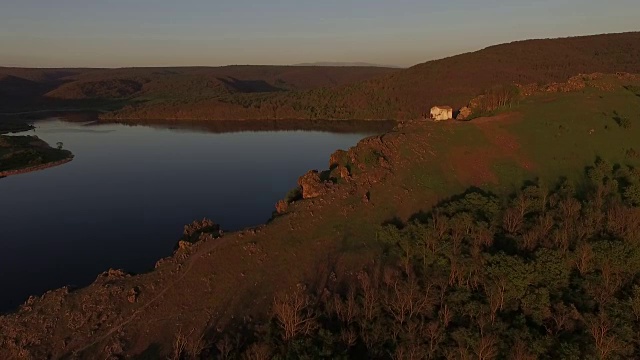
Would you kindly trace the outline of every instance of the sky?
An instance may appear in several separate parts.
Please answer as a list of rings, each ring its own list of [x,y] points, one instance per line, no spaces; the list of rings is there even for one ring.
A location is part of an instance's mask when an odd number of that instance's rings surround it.
[[[312,0],[0,0],[0,66],[47,67],[119,67],[142,66],[214,66],[234,64],[291,64],[313,62],[364,62],[387,65],[408,66],[434,59],[476,50],[495,44],[531,38],[548,38],[640,30],[640,6],[636,0]]]

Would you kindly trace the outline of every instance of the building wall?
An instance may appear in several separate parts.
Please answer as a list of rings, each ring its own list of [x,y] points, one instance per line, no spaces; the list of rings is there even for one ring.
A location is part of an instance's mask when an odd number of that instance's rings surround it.
[[[453,113],[452,109],[442,109],[435,107],[431,109],[431,118],[436,121],[440,121],[449,120],[453,118]]]

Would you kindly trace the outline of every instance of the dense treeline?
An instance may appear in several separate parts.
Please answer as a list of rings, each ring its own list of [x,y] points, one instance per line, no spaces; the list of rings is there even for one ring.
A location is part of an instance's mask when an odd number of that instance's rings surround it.
[[[564,180],[552,188],[536,182],[528,184],[507,199],[476,189],[438,205],[428,214],[422,214],[405,226],[385,225],[377,235],[386,246],[385,256],[378,266],[364,270],[355,276],[331,274],[319,289],[301,286],[274,298],[271,323],[253,333],[228,333],[212,346],[211,355],[220,358],[268,359],[342,358],[395,359],[599,359],[640,358],[640,171],[624,166],[617,168],[599,160],[586,174],[584,182],[577,187]],[[175,355],[187,358],[189,347],[185,345]]]

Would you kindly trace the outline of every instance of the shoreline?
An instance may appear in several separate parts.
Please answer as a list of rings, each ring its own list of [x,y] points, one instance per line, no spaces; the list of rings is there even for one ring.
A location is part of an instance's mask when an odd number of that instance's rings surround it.
[[[387,132],[399,123],[394,120],[378,120],[374,121],[360,120],[299,120],[287,119],[271,120],[267,119],[263,120],[187,120],[159,119],[147,120],[141,119],[111,120],[99,119],[97,123],[104,124],[120,124],[128,126],[136,126],[163,127],[179,129],[196,129],[214,133],[248,132],[259,131],[320,131],[338,133],[360,132],[365,131]]]
[[[19,175],[34,172],[44,170],[50,168],[56,167],[67,163],[73,161],[73,155],[68,158],[44,164],[32,166],[24,168],[16,169],[12,170],[8,170],[0,172],[0,178],[11,176]]]

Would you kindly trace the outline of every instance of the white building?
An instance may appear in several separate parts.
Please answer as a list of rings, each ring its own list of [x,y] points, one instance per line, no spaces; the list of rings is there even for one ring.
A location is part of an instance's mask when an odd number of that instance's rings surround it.
[[[453,117],[453,110],[451,107],[447,106],[434,106],[431,110],[430,114],[432,120],[437,121],[451,120]]]

